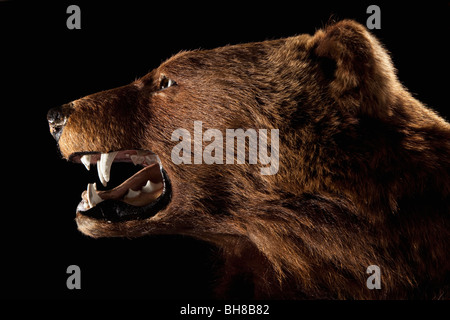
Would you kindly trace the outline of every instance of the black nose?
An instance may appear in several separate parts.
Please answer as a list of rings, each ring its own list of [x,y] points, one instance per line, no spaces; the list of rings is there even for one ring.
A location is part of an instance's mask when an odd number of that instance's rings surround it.
[[[72,104],[70,103],[61,106],[50,109],[47,114],[47,118],[52,136],[58,141],[62,133],[62,131],[67,122],[68,118],[70,114],[73,110]]]

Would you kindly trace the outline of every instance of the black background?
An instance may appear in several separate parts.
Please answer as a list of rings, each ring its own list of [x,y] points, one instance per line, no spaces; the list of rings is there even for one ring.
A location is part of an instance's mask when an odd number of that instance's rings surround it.
[[[391,53],[400,80],[417,98],[449,119],[450,111],[446,97],[448,93],[448,4],[444,2],[406,2],[393,4],[362,1],[333,3],[296,1],[284,1],[179,3],[172,1],[142,3],[128,2],[107,2],[94,4],[87,2],[29,3],[9,1],[0,3],[0,36],[2,136],[2,191],[0,219],[1,260],[0,265],[0,298],[117,298],[210,299],[215,277],[212,266],[217,264],[217,249],[205,243],[181,236],[153,236],[137,239],[91,239],[78,232],[74,218],[81,193],[92,178],[83,167],[68,163],[60,158],[55,142],[48,132],[46,113],[48,109],[92,93],[126,84],[143,75],[180,50],[206,48],[290,36],[303,33],[313,33],[331,19],[351,18],[365,24],[367,17],[366,9],[371,3],[381,6],[381,30],[372,31]],[[67,30],[66,25],[66,9],[72,3],[81,7],[81,30]],[[73,263],[81,268],[81,290],[68,290],[66,286],[66,268]]]

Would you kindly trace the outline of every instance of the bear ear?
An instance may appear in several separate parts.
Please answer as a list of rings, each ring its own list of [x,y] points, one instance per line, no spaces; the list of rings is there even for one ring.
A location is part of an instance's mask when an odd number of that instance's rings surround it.
[[[380,115],[386,112],[385,108],[392,97],[392,93],[399,84],[396,78],[395,71],[388,53],[381,45],[374,36],[369,33],[364,26],[354,21],[344,20],[316,32],[312,39],[314,54],[321,61],[332,61],[325,64],[321,63],[324,73],[330,81],[330,90],[333,97],[339,104],[359,112],[364,112],[374,115]],[[330,75],[329,65],[333,65],[334,75]]]

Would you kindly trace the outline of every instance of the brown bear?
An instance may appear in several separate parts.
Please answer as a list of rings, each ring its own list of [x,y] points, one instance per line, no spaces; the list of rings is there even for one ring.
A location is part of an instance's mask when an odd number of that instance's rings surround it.
[[[450,284],[450,124],[413,97],[399,82],[389,56],[377,39],[357,22],[345,20],[328,26],[312,35],[301,35],[283,39],[227,46],[215,49],[180,52],[143,77],[125,86],[93,94],[49,111],[47,117],[63,158],[92,168],[96,165],[101,184],[89,184],[77,209],[76,220],[79,230],[92,237],[138,237],[151,234],[183,234],[213,243],[220,248],[224,259],[222,280],[217,288],[217,296],[234,298],[337,299],[449,298]],[[119,185],[106,187],[118,161],[134,166],[137,172]],[[224,138],[230,129],[242,129],[244,147],[239,150],[238,137]],[[269,164],[260,157],[255,160],[250,155],[255,150],[267,152],[274,162]],[[231,154],[218,148],[230,144],[236,161],[224,161]],[[254,140],[260,143],[256,150],[250,143]],[[202,152],[215,161],[202,159]],[[262,172],[272,164],[275,170]]]

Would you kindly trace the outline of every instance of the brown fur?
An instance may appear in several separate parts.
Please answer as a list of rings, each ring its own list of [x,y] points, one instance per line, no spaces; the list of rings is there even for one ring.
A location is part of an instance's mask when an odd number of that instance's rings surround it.
[[[317,32],[314,36],[302,35],[284,39],[179,53],[145,76],[126,86],[94,94],[73,102],[73,109],[59,141],[60,152],[66,157],[77,151],[108,151],[124,149],[149,149],[158,154],[172,183],[173,195],[170,205],[151,219],[109,223],[77,214],[78,228],[92,237],[133,237],[163,233],[184,234],[212,242],[222,249],[224,257],[223,283],[217,288],[218,296],[269,298],[438,298],[449,297],[450,265],[449,249],[450,241],[449,199],[450,189],[450,125],[410,95],[397,79],[393,65],[386,51],[364,27],[352,21],[342,21]],[[203,129],[216,128],[224,133],[227,128],[280,129],[280,166],[277,175],[260,175],[260,165],[175,165],[169,156],[176,142],[171,141],[171,133],[178,128],[188,129],[192,136],[194,120],[203,121]],[[382,290],[368,290],[366,268],[374,264],[381,268]],[[156,92],[161,73],[176,81],[178,86]]]

